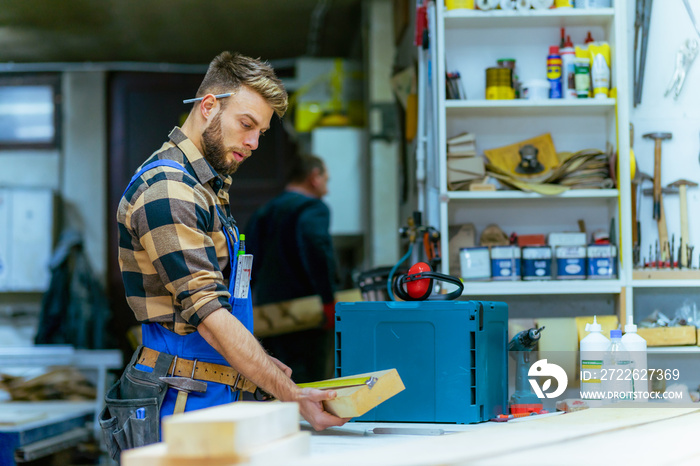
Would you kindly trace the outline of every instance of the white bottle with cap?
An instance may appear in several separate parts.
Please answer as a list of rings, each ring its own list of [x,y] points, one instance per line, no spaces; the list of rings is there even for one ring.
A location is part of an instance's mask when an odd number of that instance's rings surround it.
[[[636,402],[648,402],[647,353],[647,341],[637,333],[637,326],[633,324],[632,316],[629,316],[625,328],[625,333],[620,340],[630,354],[630,357],[633,363],[634,389]]]
[[[610,340],[602,334],[602,326],[597,322],[597,318],[595,315],[593,323],[587,323],[585,329],[589,334],[580,341],[580,397],[585,400],[590,400],[594,405],[596,400],[601,404],[603,398],[601,381],[603,364],[606,352],[610,344]]]

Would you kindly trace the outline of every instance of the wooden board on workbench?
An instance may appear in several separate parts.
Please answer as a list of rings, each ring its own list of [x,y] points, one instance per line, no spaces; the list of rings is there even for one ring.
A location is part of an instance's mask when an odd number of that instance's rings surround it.
[[[569,464],[568,459],[574,457],[576,450],[569,450],[569,456],[553,458],[548,463],[539,455],[539,450],[550,445],[563,444],[582,438],[596,438],[603,443],[609,433],[647,424],[652,425],[661,421],[678,418],[691,413],[700,413],[700,408],[673,408],[627,407],[623,408],[599,408],[565,414],[547,415],[504,423],[490,423],[477,430],[427,438],[414,437],[407,441],[375,448],[360,450],[334,455],[312,456],[301,461],[291,461],[285,466],[319,466],[331,464],[360,464],[364,466],[435,465],[464,465],[512,454],[525,458],[531,458],[531,464]],[[675,431],[679,439],[682,433]],[[501,462],[495,464],[513,464]]]
[[[122,466],[184,466],[195,465],[222,466],[240,463],[251,464],[280,464],[298,457],[304,457],[309,454],[310,442],[310,432],[297,432],[286,437],[269,442],[262,446],[244,451],[234,456],[212,457],[197,457],[199,458],[176,456],[169,452],[168,445],[163,442],[136,449],[127,450],[122,454],[121,461]]]
[[[396,369],[385,370],[328,380],[330,387],[337,392],[337,397],[333,400],[323,402],[325,409],[338,417],[345,418],[357,417],[362,415],[405,389],[404,385]],[[333,388],[340,381],[347,379],[361,379],[375,376],[377,380],[371,388],[365,384],[342,388]],[[320,389],[325,389],[322,382],[313,384]]]
[[[293,434],[299,431],[299,411],[297,403],[281,402],[237,402],[166,417],[163,422],[163,440],[168,446],[169,454],[180,457],[223,457],[236,458],[246,451]]]
[[[700,424],[700,411],[675,418],[608,432],[601,432],[566,442],[538,448],[536,454],[526,455],[521,452],[504,455],[497,455],[492,458],[472,463],[479,466],[511,464],[526,465],[539,465],[551,463],[586,466],[598,462],[605,464],[619,464],[678,465],[685,461],[695,459],[687,464],[700,464],[700,443],[684,439],[684,434],[695,432]],[[587,454],[572,454],[572,452],[590,452],[599,461],[591,461],[592,456]],[[649,439],[652,443],[644,443],[644,439]]]

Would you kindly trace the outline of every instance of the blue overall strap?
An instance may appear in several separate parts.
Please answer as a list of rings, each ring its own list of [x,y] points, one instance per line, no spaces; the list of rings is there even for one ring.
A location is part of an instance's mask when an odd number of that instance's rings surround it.
[[[162,160],[157,160],[146,165],[137,173],[133,176],[126,188],[122,196],[123,197],[136,180],[148,171],[154,168],[162,166],[167,166],[182,171],[187,174],[189,174],[185,168],[180,164],[172,160],[164,159],[160,159]]]

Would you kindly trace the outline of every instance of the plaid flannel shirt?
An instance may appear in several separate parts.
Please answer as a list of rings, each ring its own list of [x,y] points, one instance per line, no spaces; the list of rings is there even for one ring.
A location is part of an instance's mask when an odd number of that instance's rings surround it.
[[[151,169],[134,182],[119,202],[117,216],[119,235],[119,262],[128,303],[140,323],[159,323],[171,331],[182,335],[194,332],[199,323],[210,313],[220,308],[231,309],[227,284],[229,255],[221,221],[216,213],[216,204],[220,205],[224,214],[230,217],[228,190],[231,184],[231,177],[219,175],[179,128],[175,127],[169,135],[169,141],[147,159],[142,166],[159,159],[169,159],[183,165],[189,174],[167,166]]]

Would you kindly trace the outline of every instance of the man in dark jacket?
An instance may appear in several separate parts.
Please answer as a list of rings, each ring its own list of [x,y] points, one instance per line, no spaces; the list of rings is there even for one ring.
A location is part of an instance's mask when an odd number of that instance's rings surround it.
[[[325,327],[265,338],[262,343],[276,357],[283,358],[293,371],[295,381],[300,382],[319,380],[331,377],[329,359],[332,354],[332,328],[334,320],[334,296],[335,264],[331,237],[329,233],[330,219],[329,207],[320,199],[328,192],[327,186],[329,175],[324,163],[320,158],[312,155],[302,155],[297,157],[290,173],[285,191],[258,210],[252,217],[246,229],[248,251],[254,255],[252,279],[253,301],[257,305],[281,302],[303,297],[319,295],[323,304],[325,319]]]

